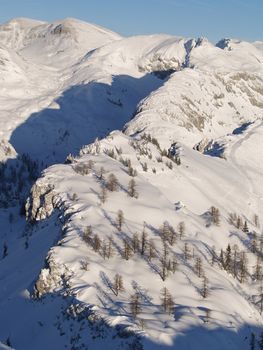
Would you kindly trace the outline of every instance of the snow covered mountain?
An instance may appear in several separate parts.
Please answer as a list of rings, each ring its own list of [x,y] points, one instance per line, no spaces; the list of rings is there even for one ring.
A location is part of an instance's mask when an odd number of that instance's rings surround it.
[[[248,349],[263,348],[262,318],[263,304],[263,240],[261,228],[263,213],[262,166],[263,106],[263,42],[249,43],[225,38],[215,45],[202,38],[195,39],[158,35],[123,38],[107,29],[72,19],[48,23],[24,19],[15,19],[0,26],[0,64],[1,182],[0,209],[2,253],[0,264],[0,347],[19,349],[138,349]]]

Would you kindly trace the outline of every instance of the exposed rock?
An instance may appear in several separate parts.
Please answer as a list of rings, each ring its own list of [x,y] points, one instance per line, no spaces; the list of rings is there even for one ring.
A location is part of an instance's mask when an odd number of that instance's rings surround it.
[[[33,221],[37,221],[42,220],[50,216],[54,209],[56,205],[56,201],[54,189],[52,185],[43,183],[41,180],[34,184],[31,190],[31,194],[27,201],[25,209],[26,209],[26,216],[28,220]]]
[[[69,278],[69,275],[66,268],[62,265],[58,265],[54,260],[51,255],[48,259],[47,264],[47,268],[43,268],[40,273],[37,281],[35,285],[35,296],[37,297],[41,297],[46,294],[52,292],[57,288],[62,286],[63,284],[63,280],[67,275]]]

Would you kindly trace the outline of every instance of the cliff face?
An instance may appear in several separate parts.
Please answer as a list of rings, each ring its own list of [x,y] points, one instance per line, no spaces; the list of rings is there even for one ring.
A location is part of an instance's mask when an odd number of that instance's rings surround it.
[[[44,182],[40,180],[34,184],[31,190],[30,196],[27,200],[25,208],[26,208],[26,214],[27,220],[36,221],[43,220],[50,216],[56,206],[57,199],[54,190],[53,186],[49,184],[45,184]]]

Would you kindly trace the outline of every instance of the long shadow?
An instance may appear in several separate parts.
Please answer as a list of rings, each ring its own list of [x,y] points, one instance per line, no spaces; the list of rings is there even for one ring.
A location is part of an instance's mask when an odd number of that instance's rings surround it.
[[[180,331],[175,338],[172,345],[168,345],[155,344],[148,339],[144,343],[144,350],[150,350],[177,349],[181,350],[204,349],[227,350],[243,350],[252,349],[251,344],[252,334],[253,332],[258,340],[258,335],[263,330],[259,327],[254,327],[246,324],[238,329],[230,324],[225,327],[213,327],[208,321],[207,325],[203,326],[198,325],[190,327],[182,333]],[[255,345],[254,349],[257,349],[257,340],[255,340]]]
[[[50,107],[33,114],[22,124],[15,129],[12,134],[9,141],[14,147],[19,154],[26,153],[33,159],[37,159],[43,162],[43,168],[54,163],[63,162],[69,153],[76,154],[82,146],[91,142],[96,138],[100,138],[105,137],[111,130],[121,129],[127,121],[131,119],[138,103],[144,98],[163,84],[164,80],[158,78],[153,74],[147,74],[140,78],[136,78],[126,75],[118,75],[114,76],[111,83],[90,82],[87,84],[72,86],[59,97],[54,102]]]

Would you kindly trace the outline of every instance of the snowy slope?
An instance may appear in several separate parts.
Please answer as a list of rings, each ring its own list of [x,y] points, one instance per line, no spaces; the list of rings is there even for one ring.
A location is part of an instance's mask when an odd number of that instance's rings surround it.
[[[18,18],[0,26],[0,138],[1,180],[0,211],[2,255],[0,262],[0,347],[19,349],[128,349],[248,349],[254,337],[259,341],[262,327],[263,294],[261,290],[263,245],[261,232],[263,212],[262,167],[263,112],[263,42],[248,43],[232,39],[223,39],[215,46],[203,38],[194,39],[160,35],[140,36],[124,38],[104,28],[69,18],[51,23]],[[162,305],[162,291],[166,286],[174,302],[168,311]],[[137,297],[140,305],[136,316],[131,314],[132,295]],[[124,288],[118,292],[113,283],[117,273],[122,277]],[[116,191],[110,191],[109,174],[117,176]],[[118,221],[121,209],[124,217],[122,225]],[[41,177],[35,182],[39,172],[44,169]],[[207,284],[207,296],[204,290],[204,280]],[[135,180],[135,192],[130,188]],[[232,249],[227,257],[227,245]],[[180,234],[183,222],[186,228]]]
[[[252,173],[245,160],[253,151],[253,144],[258,139],[262,139],[263,125],[258,123],[241,136],[236,134],[228,160],[206,156],[183,146],[180,167],[173,163],[172,169],[165,163],[170,161],[165,156],[160,163],[160,149],[143,139],[130,139],[117,131],[107,138],[82,150],[82,156],[69,165],[52,166],[37,183],[38,187],[52,186],[52,204],[45,206],[39,196],[33,197],[30,213],[38,220],[50,215],[53,206],[62,209],[70,218],[64,227],[64,236],[59,245],[51,250],[49,260],[51,265],[41,272],[39,280],[45,287],[43,294],[63,289],[62,274],[70,273],[68,288],[79,302],[96,306],[95,311],[104,317],[110,325],[123,324],[140,333],[142,318],[144,323],[143,334],[149,341],[144,341],[145,349],[171,345],[185,349],[193,348],[196,341],[196,329],[204,347],[212,346],[219,349],[247,349],[251,332],[263,326],[257,303],[259,282],[253,278],[256,256],[248,250],[250,236],[229,224],[229,214],[236,212],[249,223],[250,232],[260,232],[253,222],[255,213],[261,218],[263,213],[261,183],[262,166],[255,159],[263,155],[261,150],[251,158]],[[228,244],[236,245],[239,252],[247,251],[249,276],[244,284],[226,273],[218,261],[211,266],[211,252],[214,246],[218,257],[221,249],[225,250]],[[177,260],[177,269],[163,281],[160,274],[160,257],[163,251],[160,229],[166,220],[176,231],[176,242],[169,246],[169,258]],[[128,260],[124,257],[123,241],[127,240],[132,245],[133,234],[137,232],[140,238],[144,229],[147,234],[147,242],[154,241],[158,254],[151,260],[140,253],[133,252]],[[104,259],[102,246],[98,252],[91,243],[83,241],[85,228],[92,226],[93,235],[97,234],[106,245],[112,239],[113,257]],[[101,203],[101,187],[104,182],[99,180],[101,166],[105,169],[105,180],[111,172],[117,176],[120,186],[117,192],[108,192],[106,203]],[[195,257],[202,257],[204,270],[209,281],[209,298],[203,299],[198,291],[202,288],[202,279],[195,275]],[[176,303],[174,316],[165,314],[160,304],[160,290],[167,286]],[[138,174],[135,178],[138,198],[130,197],[127,193],[130,178],[121,160],[128,158]],[[142,309],[134,324],[129,307],[130,295],[138,290],[143,300]],[[123,276],[125,291],[116,296],[111,286],[116,272]],[[221,221],[219,226],[209,224],[209,208],[213,205],[220,209]],[[117,214],[120,209],[124,212],[124,224],[120,231],[117,227]],[[178,232],[179,222],[185,222],[186,232],[180,240]],[[212,310],[208,325],[204,324],[207,309]],[[190,258],[184,259],[185,243],[188,243]],[[109,158],[107,150],[115,149],[116,159]],[[89,263],[87,272],[80,267],[85,259]],[[141,168],[145,161],[148,167],[147,173]],[[186,342],[179,338],[182,333],[188,337]],[[140,155],[140,149],[147,150],[148,155]],[[116,150],[122,149],[122,154],[118,156]],[[176,210],[179,202],[181,209]],[[226,328],[230,328],[228,337]]]

